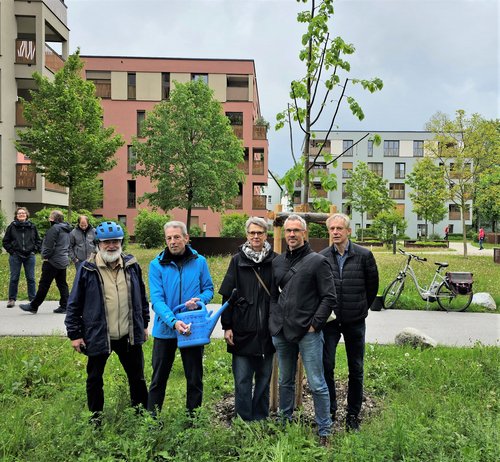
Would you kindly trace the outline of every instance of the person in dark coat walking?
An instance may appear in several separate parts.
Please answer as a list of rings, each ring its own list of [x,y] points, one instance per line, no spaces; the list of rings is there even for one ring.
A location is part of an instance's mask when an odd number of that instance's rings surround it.
[[[9,254],[10,279],[9,284],[7,308],[14,307],[18,292],[18,287],[21,269],[23,266],[27,283],[28,297],[30,301],[35,297],[36,293],[35,271],[36,259],[35,254],[40,252],[41,244],[41,240],[37,229],[34,223],[29,220],[29,211],[23,207],[18,207],[15,212],[14,220],[7,228],[2,242],[5,249]]]
[[[269,391],[274,349],[268,327],[270,295],[270,290],[272,279],[272,261],[276,256],[267,240],[267,221],[258,217],[250,217],[245,224],[247,240],[232,258],[219,292],[223,297],[223,303],[230,299],[233,289],[237,289],[238,299],[223,312],[221,321],[228,352],[232,354],[232,366],[235,389],[235,413],[245,421],[262,420],[269,416]]]
[[[77,274],[70,296],[65,322],[68,336],[75,351],[88,354],[86,387],[88,407],[92,414],[92,423],[100,425],[104,404],[103,375],[106,363],[112,351],[116,353],[127,375],[132,406],[146,408],[148,395],[144,374],[144,361],[142,345],[147,339],[148,333],[147,329],[150,317],[148,304],[141,269],[135,257],[122,253],[123,228],[114,222],[103,222],[96,229],[98,244],[98,252],[82,263],[82,267]]]
[[[47,232],[43,241],[41,253],[43,260],[41,278],[40,278],[38,290],[33,300],[27,304],[20,304],[19,307],[24,311],[32,314],[36,314],[40,305],[43,303],[53,281],[55,279],[60,295],[60,306],[53,311],[56,313],[65,313],[69,294],[68,285],[66,279],[66,270],[69,265],[69,234],[73,227],[68,223],[64,222],[64,215],[59,210],[55,210],[50,213],[49,219],[51,226]]]
[[[84,215],[78,216],[77,225],[70,233],[69,257],[74,264],[77,272],[83,262],[96,250],[94,242],[95,238],[95,229],[89,224],[88,217]]]
[[[337,403],[334,376],[336,349],[341,336],[343,336],[346,350],[349,374],[348,382],[347,413],[345,424],[347,430],[359,430],[359,413],[361,408],[363,396],[363,376],[365,341],[365,319],[368,315],[368,311],[377,294],[379,283],[378,269],[372,252],[365,248],[351,242],[349,238],[351,232],[349,216],[337,212],[328,218],[326,225],[334,244],[319,253],[328,258],[333,270],[337,299],[337,305],[334,311],[337,319],[327,324],[323,331],[325,338],[323,360],[326,380],[330,394],[330,403],[332,419],[336,419]]]

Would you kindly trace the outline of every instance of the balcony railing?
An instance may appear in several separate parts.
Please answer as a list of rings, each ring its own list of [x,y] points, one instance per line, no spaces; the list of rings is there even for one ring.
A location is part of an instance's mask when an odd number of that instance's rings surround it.
[[[235,208],[236,209],[242,209],[243,207],[243,196],[241,195],[239,195],[232,199],[232,204]]]
[[[36,64],[36,41],[27,39],[16,39],[16,51],[15,64],[27,64],[31,65]]]
[[[265,210],[266,208],[266,202],[267,196],[263,195],[254,195],[252,198],[252,208],[255,209],[261,209]]]
[[[452,220],[461,220],[461,215],[460,211],[450,211],[449,214],[449,219]],[[470,218],[470,213],[469,211],[465,211],[464,214],[464,218],[465,220],[469,220]]]
[[[31,165],[32,164],[16,164],[16,188],[29,189],[36,189],[36,173]]]
[[[243,126],[241,125],[232,125],[232,128],[236,137],[240,138],[238,139],[243,139]]]
[[[249,174],[249,162],[248,158],[244,158],[246,159],[241,163],[238,166],[238,168],[242,170],[245,174]]]
[[[17,101],[16,104],[16,126],[22,127],[23,126],[28,126],[28,124],[24,116],[24,107],[21,101]]]
[[[253,139],[256,140],[266,140],[267,138],[267,127],[262,125],[254,125],[253,128]]]
[[[249,97],[249,94],[248,87],[227,87],[227,101],[248,101]]]
[[[45,180],[45,190],[50,191],[57,192],[66,193],[66,187],[58,184],[53,183],[47,180]]]
[[[310,177],[317,177],[327,172],[327,169],[325,168],[312,168],[310,172]]]
[[[322,189],[315,189],[316,195],[315,197],[326,198],[328,197],[328,192]]]
[[[58,72],[64,65],[64,61],[60,55],[49,46],[45,43],[45,67],[54,73]]]
[[[262,160],[253,160],[252,165],[252,174],[259,175],[263,175],[264,173],[264,161]]]

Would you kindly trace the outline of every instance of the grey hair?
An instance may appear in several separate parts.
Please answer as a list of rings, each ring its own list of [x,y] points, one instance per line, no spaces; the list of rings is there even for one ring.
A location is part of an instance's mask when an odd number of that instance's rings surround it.
[[[350,219],[348,215],[341,213],[335,213],[333,214],[327,218],[326,223],[327,229],[329,226],[331,221],[338,219],[342,219],[345,223],[345,227],[349,229],[350,229]]]
[[[284,223],[284,227],[286,227],[287,223],[290,221],[299,221],[301,224],[304,231],[307,231],[307,224],[305,220],[300,216],[296,214],[292,214],[288,216]]]
[[[56,223],[62,223],[64,220],[64,216],[62,212],[58,210],[53,210],[50,214],[49,218]]]
[[[165,231],[170,228],[180,228],[183,236],[187,236],[188,234],[186,225],[184,223],[180,221],[168,221],[164,226],[164,231]]]
[[[246,232],[248,232],[250,225],[254,224],[255,225],[261,227],[264,231],[266,234],[268,230],[268,225],[266,221],[262,218],[258,217],[251,217],[246,221],[245,226]]]

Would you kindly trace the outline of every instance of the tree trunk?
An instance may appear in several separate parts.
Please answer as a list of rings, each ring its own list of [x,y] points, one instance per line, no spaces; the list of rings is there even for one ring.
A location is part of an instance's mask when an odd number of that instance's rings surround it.
[[[467,240],[465,224],[465,212],[466,208],[465,201],[462,201],[461,206],[461,218],[463,234],[463,253],[465,259],[467,256]]]
[[[69,186],[68,189],[68,203],[67,218],[67,222],[70,223],[71,223],[72,208],[72,198],[71,194],[72,190],[72,186]]]
[[[364,212],[361,212],[361,241],[364,241]]]
[[[187,213],[186,226],[188,234],[189,234],[190,230],[191,222],[192,209],[190,204],[187,209]]]

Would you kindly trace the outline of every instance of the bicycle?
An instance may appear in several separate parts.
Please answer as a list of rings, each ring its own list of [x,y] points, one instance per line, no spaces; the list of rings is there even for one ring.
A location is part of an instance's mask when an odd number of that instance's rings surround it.
[[[384,308],[388,309],[393,307],[402,293],[407,276],[410,275],[421,298],[428,303],[431,302],[437,302],[441,308],[447,311],[454,311],[458,312],[465,311],[470,304],[473,296],[472,287],[472,273],[447,273],[443,276],[440,271],[449,266],[446,262],[435,262],[438,267],[428,287],[424,286],[420,286],[416,275],[411,265],[412,260],[422,263],[427,261],[427,259],[398,249],[400,253],[407,257],[405,265],[399,272],[398,276],[385,288],[382,298]]]

